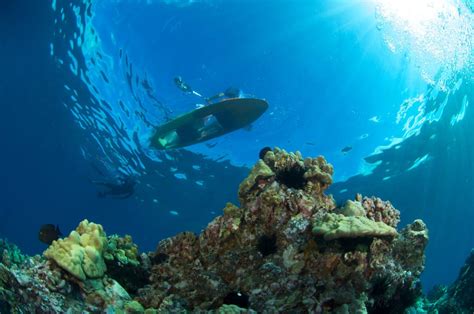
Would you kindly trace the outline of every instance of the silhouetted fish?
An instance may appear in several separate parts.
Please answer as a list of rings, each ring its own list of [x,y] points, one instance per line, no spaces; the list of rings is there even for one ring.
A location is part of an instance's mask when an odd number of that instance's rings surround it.
[[[342,153],[345,154],[352,150],[352,146],[347,146],[345,147],[341,150]]]
[[[259,153],[259,157],[260,159],[264,159],[265,156],[267,152],[272,151],[271,147],[265,147],[261,149]]]
[[[46,224],[42,226],[41,227],[38,236],[39,240],[44,243],[49,245],[55,240],[59,239],[59,237],[63,235],[62,234],[59,229],[59,226],[51,224]]]

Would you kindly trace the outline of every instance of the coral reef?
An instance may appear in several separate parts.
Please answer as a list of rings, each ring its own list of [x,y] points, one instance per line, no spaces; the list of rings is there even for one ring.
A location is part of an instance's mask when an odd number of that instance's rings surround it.
[[[23,258],[21,262],[13,264],[0,263],[0,312],[37,313],[63,313],[67,311],[78,312],[98,312],[106,310],[125,310],[136,307],[129,294],[114,278],[114,272],[108,273],[104,257],[108,261],[120,260],[123,265],[133,265],[133,269],[140,268],[147,268],[137,258],[138,250],[129,237],[121,238],[114,236],[107,238],[102,226],[83,220],[79,225],[68,237],[54,241],[42,256]],[[12,252],[4,255],[9,256],[13,254],[23,257],[16,247],[10,245],[6,251]],[[120,279],[135,275],[139,271],[131,272],[124,272],[120,275]]]
[[[365,209],[367,217],[377,222],[382,222],[386,224],[395,228],[398,224],[400,220],[400,212],[392,206],[392,204],[388,201],[384,201],[379,198],[375,197],[363,197],[359,194],[356,195],[356,201],[359,201]]]
[[[6,265],[4,266],[10,267],[13,265],[19,265],[23,263],[26,259],[27,257],[21,253],[20,249],[15,245],[11,243],[4,239],[0,239],[0,263]]]
[[[131,237],[107,236],[100,225],[84,221],[68,237],[54,241],[42,256],[15,258],[5,258],[16,249],[9,245],[0,264],[0,312],[81,312],[120,311],[130,313],[161,313],[210,310],[219,313],[289,312],[342,313],[400,313],[414,305],[420,295],[419,276],[424,266],[424,252],[428,239],[427,227],[419,219],[398,232],[399,213],[389,202],[357,195],[355,200],[350,200],[338,208],[333,198],[323,193],[332,182],[333,167],[322,157],[304,159],[299,152],[292,153],[276,148],[266,150],[238,189],[240,207],[229,203],[225,207],[222,215],[217,217],[199,234],[183,232],[173,237],[160,241],[155,252],[140,254]]]
[[[225,207],[223,215],[214,219],[201,234],[183,233],[160,242],[152,260],[151,284],[140,290],[136,299],[146,307],[161,308],[165,304],[197,311],[215,309],[227,304],[257,311],[295,311],[390,312],[402,310],[412,305],[420,292],[418,275],[422,268],[427,237],[426,226],[420,221],[415,222],[400,233],[396,232],[396,210],[385,202],[374,202],[374,208],[367,210],[361,202],[373,200],[367,198],[346,204],[345,208],[338,209],[333,199],[323,193],[332,181],[333,167],[322,157],[304,159],[298,152],[294,154],[277,148],[264,154],[238,189],[241,207],[229,204]],[[382,215],[372,216],[374,210]],[[403,254],[409,248],[410,255]]]
[[[107,267],[107,274],[123,286],[129,294],[134,295],[138,289],[148,284],[149,270],[151,263],[147,254],[139,254],[137,245],[133,243],[132,237],[129,234],[124,237],[120,237],[117,235],[112,235],[107,238],[107,245],[105,249],[104,256],[105,263]]]
[[[56,313],[60,313],[70,309],[74,311],[79,311],[84,308],[76,286],[63,277],[59,268],[53,266],[50,262],[35,256],[34,258],[28,258],[20,267],[16,265],[10,267],[0,264],[0,298],[3,302],[0,306],[0,313],[7,313],[11,312],[22,313],[49,312]]]

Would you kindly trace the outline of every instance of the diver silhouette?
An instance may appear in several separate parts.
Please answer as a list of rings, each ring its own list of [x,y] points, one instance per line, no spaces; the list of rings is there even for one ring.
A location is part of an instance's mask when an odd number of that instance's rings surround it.
[[[135,190],[136,181],[130,177],[120,177],[117,182],[109,181],[91,181],[96,185],[105,187],[105,190],[97,192],[97,196],[101,198],[110,197],[112,198],[123,199],[131,197],[134,194]]]
[[[197,96],[201,98],[208,104],[222,100],[228,98],[238,98],[242,97],[242,93],[241,89],[234,87],[230,87],[225,90],[224,91],[210,97],[205,97],[200,93],[196,91],[186,82],[185,82],[181,76],[177,76],[173,79],[175,84],[184,94],[191,94]]]

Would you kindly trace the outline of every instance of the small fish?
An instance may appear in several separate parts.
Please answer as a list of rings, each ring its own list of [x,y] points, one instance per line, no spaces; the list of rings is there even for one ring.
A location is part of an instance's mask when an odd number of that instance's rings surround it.
[[[38,236],[38,239],[42,242],[49,245],[55,240],[59,239],[62,235],[58,225],[48,224],[46,224],[41,226]]]
[[[317,145],[315,143],[311,142],[307,142],[304,144],[308,145],[313,146]]]
[[[344,147],[341,151],[343,154],[347,154],[348,152],[352,150],[352,146],[348,146]]]
[[[147,90],[152,90],[152,88],[148,80],[147,79],[143,79],[142,82],[141,81],[143,87]]]
[[[379,123],[380,122],[380,118],[378,116],[374,116],[368,119],[368,120],[375,123]]]

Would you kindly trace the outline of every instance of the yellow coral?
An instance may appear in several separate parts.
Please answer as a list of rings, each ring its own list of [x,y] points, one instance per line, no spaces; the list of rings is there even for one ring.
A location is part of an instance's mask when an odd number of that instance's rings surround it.
[[[248,177],[240,184],[239,189],[239,196],[243,197],[244,195],[248,193],[256,186],[258,186],[258,181],[262,179],[267,179],[276,175],[269,166],[265,162],[260,159],[253,168]]]
[[[88,220],[83,220],[74,232],[73,230],[68,237],[54,241],[51,245],[44,253],[45,257],[54,261],[62,268],[79,279],[83,281],[89,278],[99,278],[104,275],[106,268],[105,263],[102,256],[105,245],[107,241],[105,233],[101,225],[89,222]]]
[[[388,236],[396,236],[398,231],[382,222],[376,222],[365,217],[361,216],[355,216],[347,217],[340,214],[327,213],[321,217],[317,217],[313,219],[313,233],[324,236],[324,240],[331,240],[341,238],[373,237]]]
[[[349,200],[345,203],[344,207],[337,209],[336,212],[344,215],[345,216],[366,216],[366,212],[364,208],[360,202],[356,201]]]

